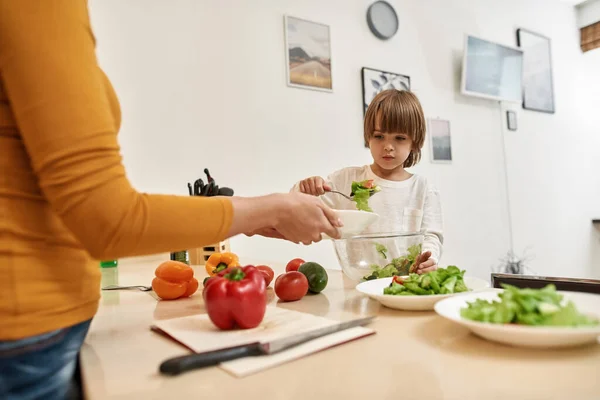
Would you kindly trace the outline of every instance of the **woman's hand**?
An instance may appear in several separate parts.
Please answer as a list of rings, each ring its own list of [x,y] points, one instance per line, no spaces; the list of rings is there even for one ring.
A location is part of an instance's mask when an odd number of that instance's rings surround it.
[[[336,212],[323,203],[319,198],[301,193],[293,192],[284,194],[275,194],[261,197],[249,198],[234,197],[231,199],[234,210],[234,217],[232,225],[227,236],[229,237],[241,233],[251,236],[256,235],[283,239],[297,243],[309,244],[319,242],[322,238],[323,233],[333,238],[340,238],[338,229],[343,225]]]
[[[287,240],[297,243],[302,243],[307,244],[319,242],[322,238],[321,234],[324,233],[333,238],[339,238],[340,234],[338,228],[342,226],[342,223],[335,211],[330,208],[317,198],[303,193],[291,193],[279,195],[278,204],[275,208],[276,212],[276,221],[273,227],[279,233]]]
[[[246,233],[246,237],[247,236],[251,237],[257,235],[270,238],[281,239],[285,239],[276,229],[272,228],[262,228],[256,230],[252,232]]]

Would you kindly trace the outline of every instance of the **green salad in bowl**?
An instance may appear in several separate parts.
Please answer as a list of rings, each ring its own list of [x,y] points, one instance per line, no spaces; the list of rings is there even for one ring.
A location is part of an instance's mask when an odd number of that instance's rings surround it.
[[[404,253],[394,258],[388,256],[389,252],[386,246],[380,243],[374,243],[376,251],[382,257],[370,265],[371,272],[363,277],[364,280],[370,280],[388,277],[408,275],[411,271],[411,268],[422,251],[422,243],[414,244],[408,247]]]
[[[408,275],[417,257],[421,252],[424,236],[423,232],[394,232],[390,233],[372,233],[356,235],[333,240],[335,252],[344,274],[353,280],[360,281],[371,280],[399,275]]]

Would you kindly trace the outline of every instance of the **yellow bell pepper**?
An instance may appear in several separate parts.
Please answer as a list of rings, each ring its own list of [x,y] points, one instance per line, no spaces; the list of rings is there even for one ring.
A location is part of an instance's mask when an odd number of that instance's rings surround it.
[[[236,254],[229,252],[222,253],[213,253],[208,259],[205,264],[206,270],[209,276],[213,276],[225,269],[232,267],[236,267],[240,265],[238,256]]]

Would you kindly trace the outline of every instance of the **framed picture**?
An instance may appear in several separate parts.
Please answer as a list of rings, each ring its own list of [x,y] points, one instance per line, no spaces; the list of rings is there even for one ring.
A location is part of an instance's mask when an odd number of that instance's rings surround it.
[[[508,110],[510,111],[506,111],[507,119],[507,128],[512,131],[516,131],[517,129],[517,124],[516,113],[513,111]]]
[[[332,91],[331,52],[330,31],[329,26],[289,16],[284,16],[285,34],[287,82],[288,86],[330,92]]]
[[[428,133],[430,137],[431,153],[431,161],[435,163],[452,163],[451,133],[450,128],[450,121],[436,118],[437,119],[427,119]]]
[[[363,98],[363,114],[365,114],[370,103],[376,95],[382,91],[390,89],[405,90],[410,91],[410,77],[405,75],[363,67],[361,71],[362,76]]]
[[[517,45],[524,50],[523,73],[523,108],[530,110],[551,113],[555,112],[551,55],[551,43],[550,39],[542,35],[522,29],[517,29]]]

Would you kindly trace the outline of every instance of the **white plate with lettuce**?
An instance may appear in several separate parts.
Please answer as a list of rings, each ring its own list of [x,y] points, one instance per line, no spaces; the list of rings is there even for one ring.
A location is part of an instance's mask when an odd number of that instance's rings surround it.
[[[412,274],[408,276],[381,278],[360,283],[356,286],[357,290],[389,308],[410,311],[432,311],[436,303],[451,296],[462,295],[474,291],[484,290],[490,287],[489,282],[474,277],[464,276],[465,272],[454,266],[450,266],[422,275]]]
[[[519,289],[508,285],[503,289],[494,289],[443,300],[435,305],[435,311],[441,316],[464,326],[480,337],[492,341],[513,346],[539,348],[551,348],[566,347],[597,343],[600,336],[600,295],[586,293],[557,291],[553,285],[549,285],[542,289]]]

